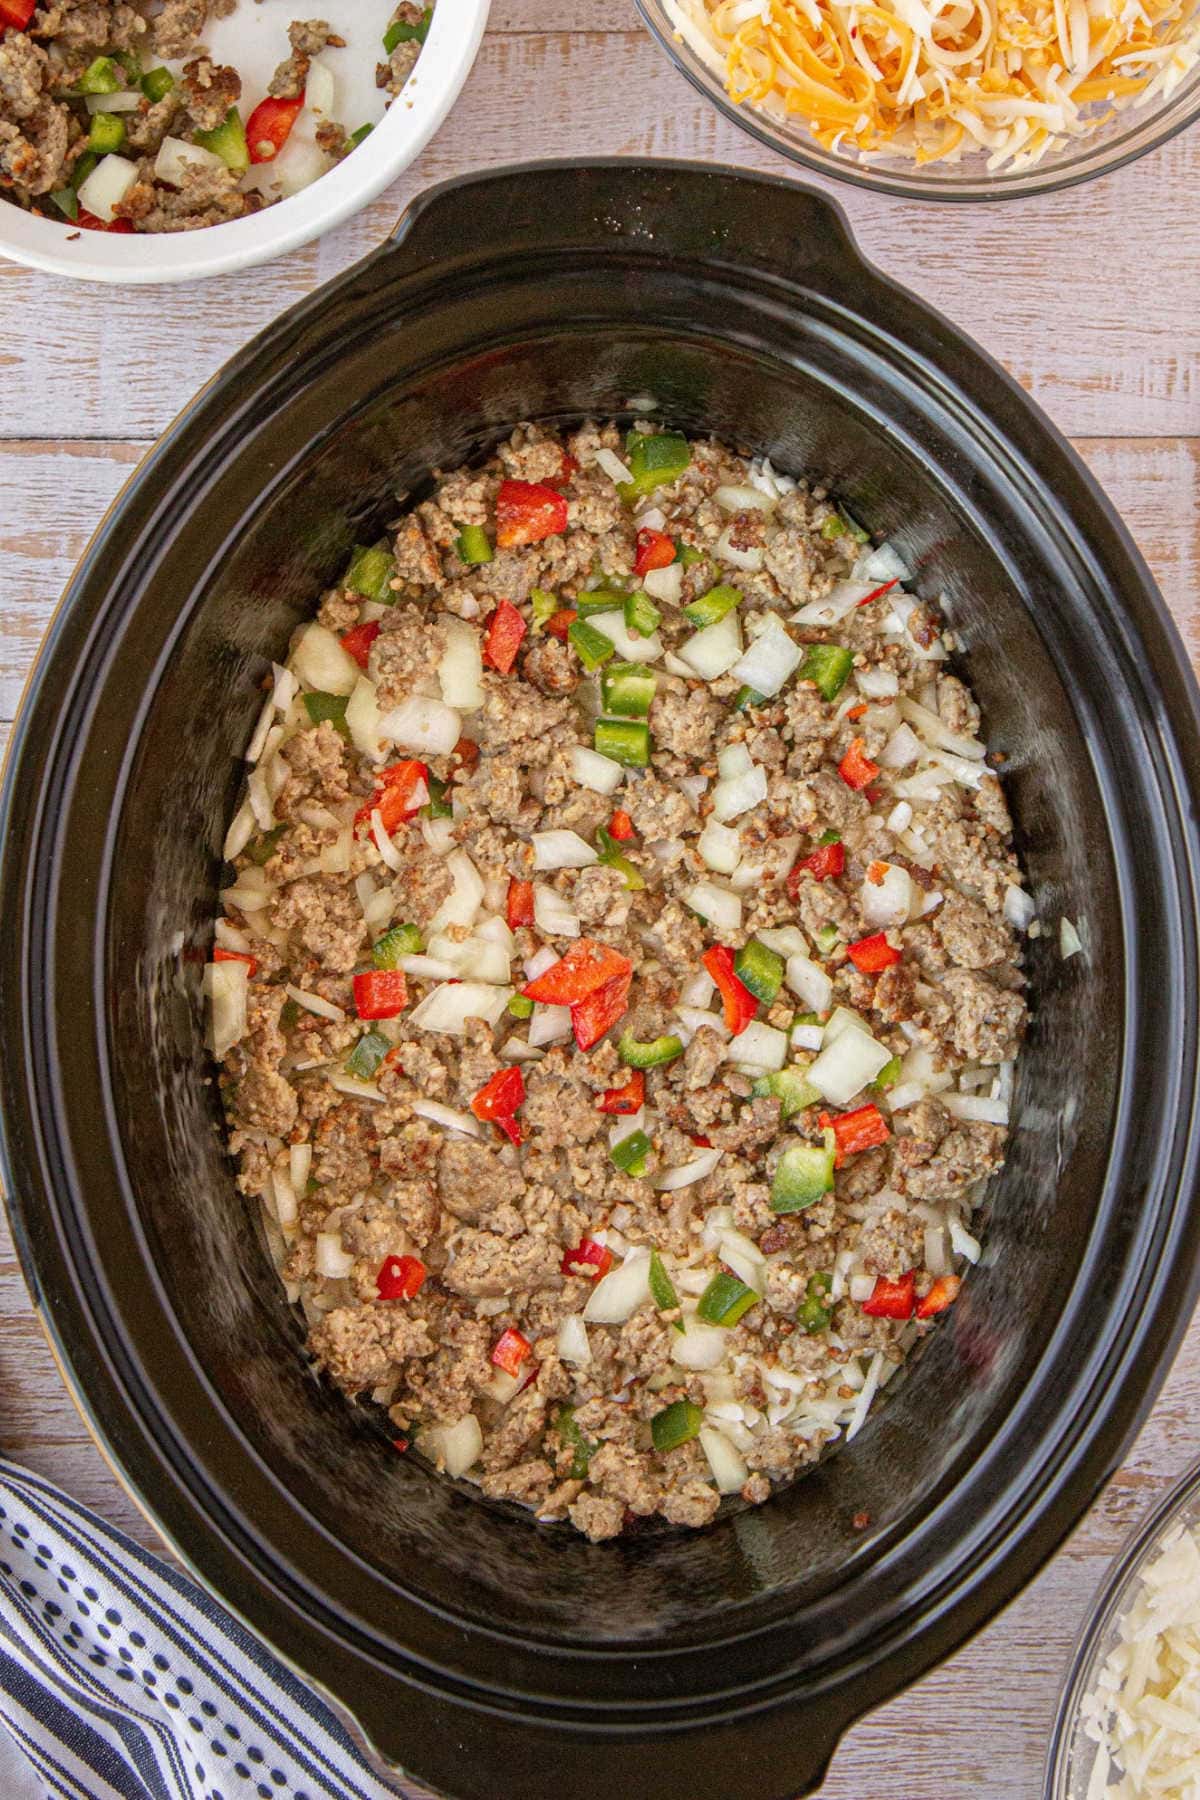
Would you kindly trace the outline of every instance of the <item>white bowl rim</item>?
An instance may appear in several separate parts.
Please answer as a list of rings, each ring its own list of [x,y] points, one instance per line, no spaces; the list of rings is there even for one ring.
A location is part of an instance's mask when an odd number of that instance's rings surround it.
[[[476,57],[487,21],[491,0],[443,0],[436,8],[420,61],[402,96],[392,103],[365,143],[308,188],[247,218],[185,232],[141,235],[79,231],[69,221],[37,216],[0,199],[0,255],[43,272],[104,283],[139,285],[187,281],[239,270],[271,260],[336,227],[375,198],[420,154],[454,105]]]

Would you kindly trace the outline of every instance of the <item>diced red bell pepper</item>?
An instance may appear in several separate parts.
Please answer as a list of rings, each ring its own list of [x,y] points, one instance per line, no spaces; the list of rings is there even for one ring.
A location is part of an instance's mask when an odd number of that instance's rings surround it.
[[[643,1070],[633,1070],[628,1081],[622,1086],[605,1090],[597,1103],[601,1111],[607,1114],[626,1115],[636,1113],[644,1103],[645,1093],[645,1078]]]
[[[247,965],[248,978],[252,978],[256,975],[258,968],[258,961],[253,955],[236,951],[218,945],[214,947],[212,959],[214,962],[239,961]]]
[[[878,932],[848,946],[848,955],[860,972],[871,974],[877,973],[901,960],[901,952],[892,946],[883,932]]]
[[[520,644],[528,629],[527,621],[508,600],[502,599],[491,616],[486,631],[482,654],[484,662],[502,674],[511,673]]]
[[[521,1332],[511,1327],[502,1333],[492,1351],[491,1358],[492,1364],[511,1376],[516,1378],[522,1365],[531,1353],[531,1345]]]
[[[848,786],[859,791],[868,786],[880,772],[880,766],[865,755],[865,738],[854,737],[839,766],[839,773]]]
[[[394,1017],[402,1012],[407,1003],[407,988],[403,970],[372,970],[355,974],[353,978],[353,989],[356,1012],[360,1019],[369,1020]]]
[[[565,531],[568,517],[567,501],[554,488],[543,484],[507,479],[500,483],[496,501],[497,545],[501,548],[515,548],[529,545]]]
[[[739,1035],[755,1017],[758,1005],[756,997],[747,989],[734,972],[734,952],[726,946],[715,945],[706,950],[701,960],[722,995],[725,1024],[734,1036]]]
[[[868,705],[865,701],[857,704],[849,709],[846,714],[847,718],[856,722],[865,715],[868,709]]]
[[[872,1103],[831,1118],[822,1113],[820,1123],[830,1125],[835,1135],[837,1155],[841,1158],[887,1142],[891,1134],[888,1126],[878,1108]]]
[[[897,585],[899,578],[893,578],[876,588],[856,604],[861,607],[869,604],[891,590]]]
[[[530,881],[513,878],[509,882],[506,907],[507,924],[511,930],[532,926],[534,922],[534,906],[533,885]]]
[[[398,1453],[403,1454],[409,1449],[409,1440],[404,1437],[398,1437],[392,1441],[392,1446]]]
[[[522,1130],[515,1118],[515,1113],[525,1100],[525,1089],[521,1070],[515,1066],[499,1070],[471,1100],[471,1109],[474,1115],[482,1121],[495,1123],[516,1145],[523,1141]]]
[[[845,867],[845,849],[842,841],[823,845],[796,863],[788,875],[786,885],[789,896],[794,900],[798,898],[802,873],[807,872],[819,882],[841,876]]]
[[[340,639],[342,647],[364,671],[368,668],[369,653],[371,646],[379,634],[381,628],[379,621],[367,621],[357,625],[342,635]]]
[[[478,743],[465,736],[461,736],[455,744],[453,753],[458,759],[460,767],[467,772],[473,771],[479,762],[480,752]]]
[[[923,1299],[917,1304],[915,1317],[925,1319],[935,1316],[948,1309],[957,1297],[961,1287],[961,1279],[953,1275],[937,1277]]]
[[[420,783],[428,783],[428,769],[422,761],[407,760],[390,766],[375,775],[376,789],[374,796],[355,814],[355,830],[370,831],[371,812],[378,808],[384,831],[389,835],[405,820],[415,816],[423,802],[412,798]]]
[[[900,1319],[909,1319],[913,1314],[915,1303],[915,1271],[910,1270],[897,1281],[882,1277],[878,1278],[871,1296],[863,1305],[862,1311],[870,1316]]]
[[[632,977],[629,972],[617,976],[570,1007],[571,1020],[576,1043],[580,1051],[587,1052],[621,1019],[627,1010]]]
[[[570,625],[575,621],[577,614],[575,609],[565,608],[559,610],[548,619],[545,625],[546,632],[565,643],[567,639]]]
[[[421,1260],[411,1255],[386,1257],[377,1274],[377,1291],[379,1298],[386,1301],[413,1298],[422,1286],[427,1276],[427,1268]]]
[[[246,121],[245,131],[250,163],[255,164],[273,161],[286,142],[298,116],[304,105],[304,94],[296,98],[265,97],[253,110]]]
[[[670,565],[675,560],[676,548],[674,542],[667,534],[645,526],[637,532],[634,570],[638,578],[643,577],[647,572]]]
[[[609,835],[616,841],[623,842],[631,840],[634,836],[634,828],[632,820],[628,812],[622,809],[618,809],[613,812],[608,827]]]
[[[0,0],[0,33],[5,27],[21,30],[28,26],[38,0]]]
[[[119,216],[106,222],[83,208],[78,211],[75,224],[84,229],[121,234],[133,233],[134,228],[131,220]]]
[[[563,449],[560,471],[558,475],[548,480],[548,485],[558,489],[565,486],[580,467],[579,461]]]
[[[561,1272],[566,1276],[579,1274],[595,1280],[607,1274],[613,1264],[613,1255],[610,1249],[589,1238],[584,1238],[576,1248],[567,1251],[561,1261]]]
[[[543,1004],[574,1005],[608,984],[631,975],[632,965],[628,958],[601,942],[584,937],[577,940],[558,961],[522,989],[524,997]]]

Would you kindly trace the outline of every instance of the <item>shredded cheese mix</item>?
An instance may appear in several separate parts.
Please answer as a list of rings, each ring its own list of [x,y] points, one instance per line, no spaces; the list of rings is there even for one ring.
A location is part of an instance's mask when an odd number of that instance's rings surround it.
[[[722,79],[732,100],[804,124],[826,150],[905,159],[919,165],[981,153],[990,169],[1026,167],[1108,122],[1120,108],[1169,96],[1200,60],[1200,0],[663,0],[676,33]]]

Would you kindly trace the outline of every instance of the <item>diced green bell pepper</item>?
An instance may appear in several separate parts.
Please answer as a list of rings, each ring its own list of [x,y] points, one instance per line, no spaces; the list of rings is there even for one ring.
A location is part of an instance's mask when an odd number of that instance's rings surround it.
[[[684,1045],[677,1036],[665,1034],[654,1040],[646,1042],[637,1040],[627,1028],[618,1041],[618,1054],[621,1061],[628,1066],[644,1070],[660,1066],[673,1060],[683,1053]]]
[[[699,627],[705,627],[717,623],[739,604],[742,596],[739,590],[728,584],[719,584],[683,608],[683,614],[690,622]]]
[[[614,655],[615,647],[611,639],[581,618],[575,618],[568,627],[568,640],[575,649],[586,669],[593,672]]]
[[[217,155],[231,171],[241,174],[248,170],[250,162],[244,123],[237,108],[231,107],[220,125],[211,130],[196,131],[194,135],[195,141],[204,148]]]
[[[629,1134],[610,1147],[610,1159],[618,1169],[635,1177],[644,1174],[647,1166],[646,1160],[652,1148],[651,1141],[645,1131],[639,1129]]]
[[[347,1060],[346,1067],[348,1073],[362,1080],[372,1080],[391,1048],[390,1041],[379,1032],[372,1029],[361,1036]]]
[[[853,666],[853,651],[842,646],[829,644],[813,644],[808,647],[807,653],[799,672],[799,679],[813,681],[827,702],[834,700],[844,686]]]
[[[819,836],[818,842],[820,846],[825,847],[842,841],[840,832],[834,829],[828,829]]]
[[[112,57],[101,55],[94,59],[81,76],[75,91],[83,95],[104,95],[114,93],[122,89],[127,79],[125,72]]]
[[[328,720],[343,736],[349,735],[346,719],[347,696],[316,691],[304,693],[303,703],[312,725],[318,725]]]
[[[301,1010],[297,1002],[289,997],[280,1009],[279,1020],[280,1029],[285,1032],[294,1028],[299,1020]]]
[[[519,1019],[526,1019],[532,1016],[534,1008],[534,1002],[522,995],[513,995],[507,1003],[507,1010],[510,1016]]]
[[[837,947],[841,940],[840,935],[836,927],[832,925],[827,925],[819,928],[814,935],[815,942],[822,955],[826,957],[830,956]]]
[[[618,492],[623,500],[629,503],[680,477],[691,464],[691,452],[686,440],[681,434],[665,432],[656,434],[630,431],[626,441],[626,459],[631,475],[630,481],[618,484]]]
[[[597,830],[596,837],[599,862],[620,872],[624,878],[627,890],[632,891],[644,889],[647,883],[639,868],[623,853],[607,829],[602,827]]]
[[[452,805],[448,797],[449,783],[429,773],[427,781],[431,799],[421,808],[421,816],[429,818],[449,818],[453,816]]]
[[[557,1414],[554,1422],[556,1430],[573,1452],[573,1459],[569,1477],[574,1480],[586,1480],[591,1457],[598,1446],[588,1439],[575,1421],[573,1408],[564,1407]]]
[[[373,123],[367,122],[358,127],[350,136],[348,141],[350,149],[357,148],[371,134],[374,128]]]
[[[652,1250],[649,1274],[649,1283],[652,1300],[659,1311],[675,1311],[679,1305],[678,1296],[657,1250]]]
[[[599,718],[594,726],[594,749],[627,767],[645,767],[649,764],[651,743],[648,725],[643,722],[623,719]]]
[[[764,705],[767,697],[745,684],[739,688],[733,702],[733,709],[738,712]]]
[[[797,1314],[797,1322],[801,1329],[811,1336],[826,1330],[831,1320],[831,1310],[824,1304],[832,1288],[832,1276],[824,1271],[810,1277],[807,1285],[806,1296]]]
[[[580,591],[573,604],[579,618],[586,619],[600,613],[617,611],[622,613],[629,595],[626,591],[603,587]]]
[[[371,546],[355,546],[343,583],[345,588],[377,603],[391,604],[395,598],[389,586],[394,567],[391,550],[384,543]]]
[[[605,712],[628,718],[646,718],[656,692],[656,677],[654,671],[642,663],[618,662],[605,669],[601,681],[602,704]]]
[[[392,927],[377,940],[372,951],[374,966],[382,970],[393,970],[399,967],[400,957],[417,954],[423,950],[423,938],[420,930],[415,923],[403,923]]]
[[[677,546],[674,561],[686,569],[704,560],[704,552],[681,541]]]
[[[823,1097],[808,1079],[806,1070],[802,1065],[792,1064],[781,1070],[771,1072],[756,1079],[752,1091],[755,1097],[774,1097],[781,1101],[781,1122],[785,1122],[801,1111],[820,1103]]]
[[[728,1327],[734,1326],[759,1299],[757,1292],[738,1277],[726,1271],[722,1271],[714,1276],[699,1298],[696,1311],[697,1317],[707,1323]]]
[[[65,216],[73,222],[78,219],[79,205],[77,195],[73,187],[67,187],[53,190],[50,195],[51,199]]]
[[[553,593],[535,587],[530,594],[532,622],[535,629],[542,627],[560,609],[558,599]]]
[[[70,186],[77,192],[79,188],[98,163],[99,158],[95,152],[87,150],[77,160],[72,170]]]
[[[668,1452],[697,1437],[703,1422],[703,1411],[698,1405],[686,1399],[675,1402],[654,1416],[651,1421],[651,1433],[654,1449],[659,1452]]]
[[[400,43],[415,41],[424,44],[430,26],[432,9],[427,7],[422,13],[420,20],[413,24],[395,19],[387,29],[382,39],[385,52],[390,56]]]
[[[783,957],[756,938],[752,938],[737,951],[734,958],[734,973],[746,988],[759,1000],[768,1005],[774,1002],[782,983],[785,965]]]
[[[120,114],[99,112],[91,115],[88,140],[89,147],[98,157],[117,152],[123,147],[126,139],[126,125]]]
[[[902,1063],[902,1058],[898,1055],[893,1057],[884,1066],[871,1085],[876,1091],[884,1092],[896,1085],[901,1073]]]
[[[274,854],[279,840],[286,827],[280,824],[252,840],[247,847],[247,854],[252,862],[258,866],[264,866]]]
[[[478,525],[468,525],[463,528],[455,543],[455,551],[460,561],[471,566],[487,564],[493,560],[494,554],[493,547],[483,527]]]
[[[159,67],[149,71],[142,77],[140,85],[143,93],[152,103],[157,104],[175,87],[175,79],[167,67]]]
[[[663,615],[645,592],[636,592],[627,596],[623,608],[626,628],[635,635],[650,637],[657,630]]]
[[[826,1142],[821,1146],[805,1142],[793,1144],[784,1151],[777,1165],[773,1179],[770,1206],[773,1212],[781,1214],[800,1211],[814,1204],[834,1187],[834,1161],[835,1149],[832,1132],[825,1132]]]

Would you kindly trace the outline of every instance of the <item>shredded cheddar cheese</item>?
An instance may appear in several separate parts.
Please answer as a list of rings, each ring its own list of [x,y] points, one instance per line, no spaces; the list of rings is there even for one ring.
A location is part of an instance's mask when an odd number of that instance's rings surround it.
[[[1122,108],[1169,96],[1200,60],[1200,0],[663,0],[676,33],[722,79],[733,102],[804,123],[814,139],[827,150],[903,158],[920,165],[982,153],[989,169],[1025,167],[1095,130]]]

